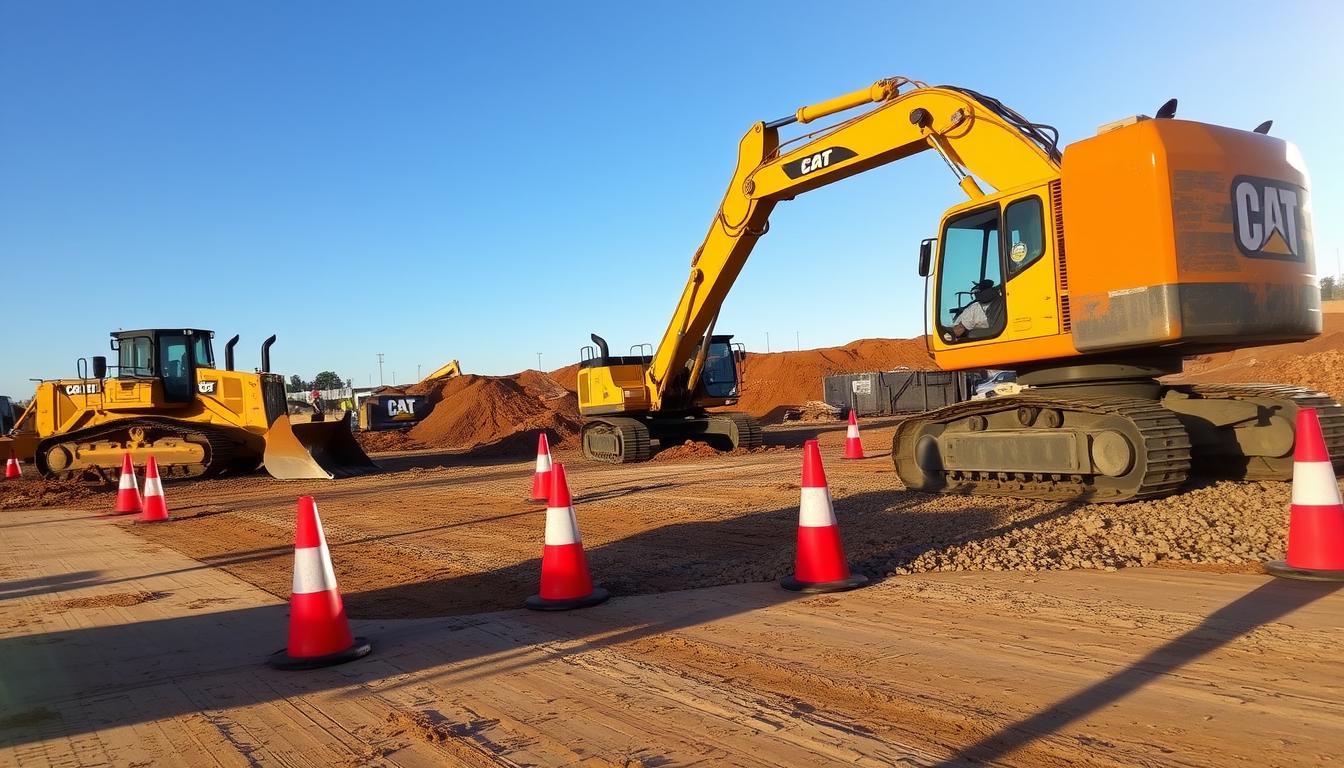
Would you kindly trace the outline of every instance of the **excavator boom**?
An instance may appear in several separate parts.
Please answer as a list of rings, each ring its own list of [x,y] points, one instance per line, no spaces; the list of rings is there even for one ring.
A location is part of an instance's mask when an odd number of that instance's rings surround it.
[[[768,219],[776,203],[930,149],[939,151],[971,199],[984,195],[975,176],[997,190],[1046,181],[1059,176],[1059,153],[1045,127],[1032,124],[996,101],[960,88],[930,87],[902,78],[890,78],[849,94],[799,109],[792,117],[754,124],[741,141],[735,173],[703,242],[692,259],[690,275],[646,373],[654,411],[668,398],[672,407],[684,407],[697,382],[691,378],[679,392],[672,392],[672,384],[696,350],[759,238],[768,231]],[[781,145],[778,129],[793,122],[807,122],[876,101],[874,109]]]

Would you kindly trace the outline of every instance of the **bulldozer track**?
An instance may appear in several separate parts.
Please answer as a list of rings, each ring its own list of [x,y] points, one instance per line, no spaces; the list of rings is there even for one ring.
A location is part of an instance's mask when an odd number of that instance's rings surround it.
[[[1053,500],[1124,501],[1161,497],[1173,493],[1188,477],[1191,465],[1191,443],[1185,429],[1175,415],[1155,401],[1142,399],[1082,398],[1065,400],[1025,393],[1009,397],[978,401],[968,401],[939,409],[903,422],[893,436],[893,463],[903,479],[916,473],[930,474],[915,463],[915,442],[923,433],[919,427],[930,424],[949,423],[972,416],[994,414],[1026,406],[1102,416],[1119,416],[1128,421],[1136,438],[1136,467],[1141,467],[1131,487],[1097,487],[1092,481],[1096,475],[1030,471],[993,471],[943,470],[939,473],[941,484],[936,493],[977,494]]]
[[[39,472],[45,477],[69,480],[82,479],[96,479],[106,482],[114,481],[121,466],[120,459],[113,465],[98,465],[63,471],[49,469],[45,458],[47,451],[56,446],[63,446],[75,456],[79,445],[100,441],[112,442],[124,445],[129,443],[131,429],[142,428],[155,439],[175,436],[185,441],[201,445],[205,450],[205,462],[186,464],[164,463],[160,465],[161,474],[166,477],[215,477],[247,462],[245,446],[232,439],[225,430],[203,425],[188,426],[177,420],[151,417],[122,420],[68,433],[44,440],[37,445],[36,461]]]

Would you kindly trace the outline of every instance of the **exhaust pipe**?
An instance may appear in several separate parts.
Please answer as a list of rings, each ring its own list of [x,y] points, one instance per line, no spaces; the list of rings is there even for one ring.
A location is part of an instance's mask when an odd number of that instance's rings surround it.
[[[270,347],[275,343],[277,336],[274,333],[263,342],[261,349],[261,372],[266,373],[270,372]]]
[[[607,342],[601,337],[594,333],[590,334],[591,339],[597,346],[600,354],[601,364],[606,366],[609,355],[609,350]]]
[[[230,371],[234,371],[234,346],[239,342],[240,338],[236,333],[226,344],[224,349],[225,365],[225,370]]]

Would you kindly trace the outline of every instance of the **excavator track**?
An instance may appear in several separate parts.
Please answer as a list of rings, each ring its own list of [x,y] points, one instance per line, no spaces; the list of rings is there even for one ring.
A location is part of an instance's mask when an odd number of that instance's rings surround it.
[[[1030,392],[1012,396],[955,404],[911,418],[899,425],[893,437],[893,464],[908,488],[933,492],[1101,502],[1118,502],[1165,496],[1175,491],[1187,478],[1191,464],[1191,442],[1178,418],[1155,400],[1107,397],[1057,398]]]
[[[227,431],[206,425],[189,425],[176,420],[149,417],[122,420],[64,434],[41,441],[38,445],[35,458],[38,470],[45,477],[70,480],[81,479],[114,481],[121,466],[122,454],[130,450],[138,466],[144,463],[144,457],[154,454],[161,477],[213,477],[227,472],[255,469],[261,459],[251,449],[233,439]]]
[[[1312,408],[1316,410],[1328,451],[1332,458],[1336,472],[1344,471],[1344,407],[1328,395],[1314,390],[1294,386],[1267,384],[1195,384],[1172,387],[1205,398],[1222,398],[1252,402],[1269,407],[1293,424],[1299,409]],[[1214,462],[1205,468],[1196,458],[1196,469],[1206,469],[1209,475],[1249,480],[1288,480],[1292,478],[1292,451],[1281,457],[1248,457],[1244,467],[1239,464],[1232,466],[1227,462]]]
[[[583,426],[581,434],[583,453],[587,459],[615,464],[641,462],[649,459],[651,454],[649,428],[637,419],[621,417],[603,417],[588,421]]]
[[[709,414],[709,420],[727,424],[725,447],[730,450],[738,448],[752,449],[761,447],[763,443],[763,432],[759,422],[748,413],[731,411]]]

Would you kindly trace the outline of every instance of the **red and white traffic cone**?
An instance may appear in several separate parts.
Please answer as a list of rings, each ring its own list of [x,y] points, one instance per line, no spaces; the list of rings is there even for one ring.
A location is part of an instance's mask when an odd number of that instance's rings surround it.
[[[319,668],[349,661],[368,655],[372,646],[364,639],[352,635],[340,595],[316,504],[312,496],[302,496],[298,501],[295,540],[295,553],[287,647],[269,656],[268,662],[272,667],[289,670]]]
[[[864,459],[865,455],[860,436],[858,425],[854,409],[850,409],[844,453],[844,459]]]
[[[142,511],[142,500],[140,494],[131,456],[128,452],[123,455],[123,462],[119,480],[119,485],[114,510],[114,514],[118,515],[138,513]]]
[[[537,455],[530,501],[535,502],[547,502],[551,477],[552,465],[547,436],[544,432],[540,432],[538,439]]]
[[[606,601],[609,597],[608,590],[593,585],[588,568],[567,483],[563,465],[558,463],[552,466],[548,507],[546,513],[545,542],[543,551],[539,594],[530,597],[524,602],[527,608],[538,610],[565,610],[595,605]]]
[[[141,514],[133,521],[137,523],[146,523],[161,522],[169,520],[169,514],[155,458],[151,455],[148,459],[146,468],[145,489]]]
[[[21,478],[22,474],[22,470],[21,465],[12,449],[11,450],[6,464],[5,475],[5,480]]]
[[[1285,559],[1264,564],[1266,571],[1276,576],[1317,581],[1344,581],[1344,507],[1334,469],[1322,433],[1316,409],[1304,408],[1297,413],[1293,472],[1292,495],[1287,551]]]
[[[789,590],[813,593],[849,590],[862,586],[868,582],[867,576],[851,573],[845,558],[817,440],[805,441],[796,559],[794,575],[781,579],[781,586]]]

